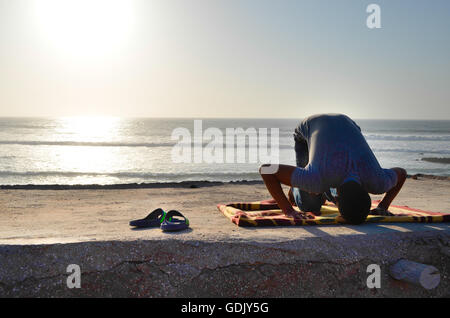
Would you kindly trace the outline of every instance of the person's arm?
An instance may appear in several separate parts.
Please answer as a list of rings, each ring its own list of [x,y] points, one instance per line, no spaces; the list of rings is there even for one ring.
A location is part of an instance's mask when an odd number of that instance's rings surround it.
[[[282,211],[285,215],[294,217],[295,218],[300,218],[301,214],[293,208],[291,204],[285,194],[280,184],[291,186],[291,178],[292,174],[296,168],[295,166],[283,165],[279,165],[277,172],[268,174],[264,173],[264,169],[268,165],[263,165],[259,170],[262,178],[269,192],[275,200]]]
[[[392,214],[388,212],[389,207],[392,202],[398,194],[400,191],[406,179],[407,175],[407,173],[405,169],[396,167],[398,168],[392,168],[392,170],[396,173],[397,177],[397,183],[393,188],[388,191],[380,202],[377,208],[373,209],[371,214],[386,215],[392,215]]]
[[[296,206],[296,204],[293,194],[293,187],[291,186],[288,192],[288,199],[292,206]]]

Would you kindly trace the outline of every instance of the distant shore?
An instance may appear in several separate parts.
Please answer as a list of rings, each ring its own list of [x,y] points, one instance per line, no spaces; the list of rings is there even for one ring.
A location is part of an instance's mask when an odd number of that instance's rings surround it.
[[[104,185],[98,184],[85,184],[63,185],[58,184],[38,185],[33,184],[21,185],[0,185],[0,189],[9,190],[77,190],[108,190],[131,189],[143,189],[147,188],[151,189],[160,188],[195,188],[221,186],[228,184],[244,185],[263,184],[263,180],[240,180],[238,181],[229,181],[225,182],[213,181],[192,181],[170,182],[139,183],[113,184],[108,184]],[[407,177],[417,180],[418,179],[445,180],[450,180],[450,176],[444,176],[424,174],[414,174]]]
[[[425,157],[421,159],[424,161],[430,162],[434,163],[449,164],[450,164],[450,158],[444,157]]]

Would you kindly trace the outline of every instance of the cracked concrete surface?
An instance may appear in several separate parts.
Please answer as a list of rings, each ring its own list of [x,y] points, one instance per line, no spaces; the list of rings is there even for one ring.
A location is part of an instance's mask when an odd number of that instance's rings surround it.
[[[132,297],[333,297],[341,296],[360,297],[401,297],[406,296],[429,297],[450,297],[450,256],[445,251],[450,247],[450,235],[447,230],[438,234],[431,232],[391,234],[388,239],[380,233],[369,239],[365,237],[333,243],[319,238],[274,244],[215,242],[194,242],[175,239],[160,241],[91,242],[61,244],[20,246],[14,245],[0,247],[0,290],[2,296],[41,297],[97,297],[101,296]],[[441,283],[437,288],[430,291],[391,279],[387,274],[388,265],[402,257],[433,265],[440,269]],[[382,288],[375,290],[366,288],[367,266],[374,263],[380,265],[382,272]],[[69,289],[66,285],[66,268],[68,264],[78,264],[81,268],[81,289]],[[327,251],[335,249],[337,244],[343,244],[339,251],[328,256]]]
[[[244,229],[237,227],[215,210],[214,203],[241,200],[256,200],[266,197],[263,185],[224,185],[205,189],[172,189],[33,191],[11,190],[0,191],[0,296],[5,297],[284,297],[404,297],[450,297],[450,224],[367,224],[359,226],[334,226]],[[134,231],[129,228],[128,221],[133,218],[142,217],[149,208],[159,206],[179,209],[191,219],[192,229],[181,233],[167,234],[157,229]],[[400,258],[405,258],[437,267],[441,275],[441,284],[431,291],[394,280],[387,275],[388,266]],[[428,199],[432,200],[434,211],[448,210],[448,181],[409,180],[397,203],[426,208]],[[381,266],[381,289],[366,288],[367,266],[374,263]],[[81,289],[69,289],[66,284],[68,274],[65,270],[69,264],[78,264],[81,268]],[[435,189],[438,200],[433,200],[433,192],[424,192],[427,187]]]

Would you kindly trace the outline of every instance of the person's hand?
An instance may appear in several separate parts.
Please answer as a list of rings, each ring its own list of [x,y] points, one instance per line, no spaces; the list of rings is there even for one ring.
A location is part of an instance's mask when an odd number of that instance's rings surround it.
[[[305,213],[301,212],[299,212],[293,209],[294,210],[287,211],[283,213],[288,217],[291,217],[295,219],[304,219],[306,218]]]
[[[387,216],[394,216],[394,214],[390,212],[389,211],[379,207],[372,209],[369,214],[370,215]]]

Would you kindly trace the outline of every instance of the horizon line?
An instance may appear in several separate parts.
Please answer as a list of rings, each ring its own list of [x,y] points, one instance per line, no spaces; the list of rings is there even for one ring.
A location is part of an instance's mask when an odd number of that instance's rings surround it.
[[[0,119],[50,119],[73,118],[109,118],[132,119],[184,119],[188,120],[203,119],[242,119],[265,120],[298,120],[303,119],[307,117],[291,117],[246,117],[248,116],[240,117],[223,117],[201,116],[191,116],[183,117],[173,116],[169,117],[163,116],[126,116],[104,115],[62,115],[60,116],[55,115],[51,116],[0,116]],[[450,121],[450,118],[446,119],[436,118],[373,118],[349,117],[355,120],[374,120],[397,121],[402,121],[400,120],[409,121]]]

